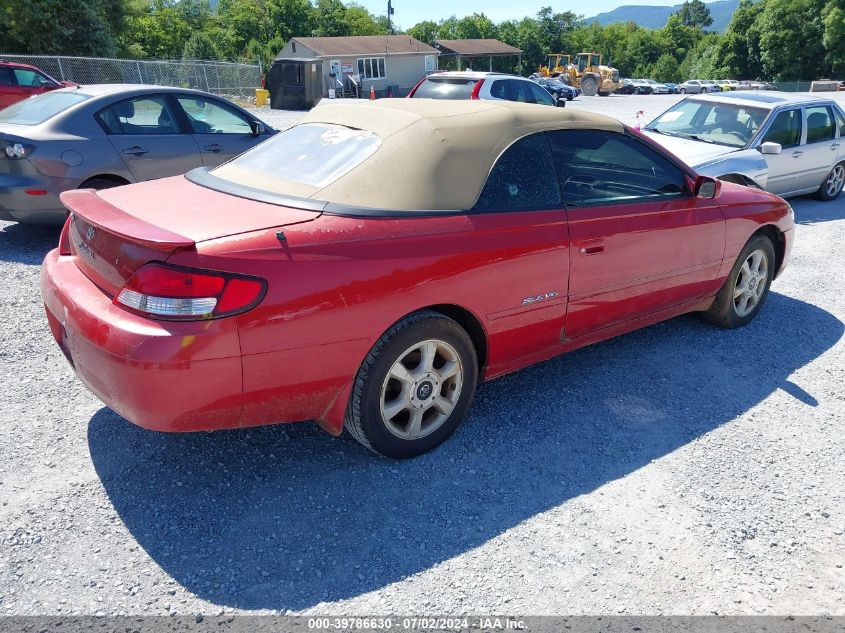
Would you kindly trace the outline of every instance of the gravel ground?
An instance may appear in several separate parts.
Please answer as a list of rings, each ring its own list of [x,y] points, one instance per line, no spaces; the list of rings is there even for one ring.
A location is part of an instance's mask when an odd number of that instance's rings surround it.
[[[719,331],[688,315],[556,359],[481,386],[468,419],[449,442],[428,455],[401,463],[378,458],[348,439],[333,439],[309,424],[179,436],[142,431],[108,410],[77,381],[49,334],[36,282],[42,257],[57,241],[57,230],[0,223],[0,372],[5,384],[0,420],[0,614],[191,614],[273,610],[324,614],[453,613],[580,614],[845,614],[845,432],[845,345],[842,340],[845,311],[845,199],[830,204],[800,198],[793,202],[799,224],[793,260],[756,321],[741,330]],[[597,108],[631,121],[637,108],[657,114],[673,97],[581,98],[569,107]],[[293,122],[300,114],[267,112],[269,123]]]

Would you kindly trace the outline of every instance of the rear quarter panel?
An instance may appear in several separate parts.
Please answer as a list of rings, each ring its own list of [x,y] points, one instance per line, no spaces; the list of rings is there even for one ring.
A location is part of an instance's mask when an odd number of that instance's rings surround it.
[[[322,418],[342,388],[351,381],[374,342],[397,320],[419,309],[440,304],[456,305],[470,312],[482,326],[487,339],[487,366],[558,345],[565,316],[568,270],[568,228],[562,210],[512,214],[457,215],[440,217],[367,219],[324,215],[318,220],[284,228],[285,240],[280,244],[273,229],[201,243],[195,253],[175,253],[168,262],[258,275],[268,280],[268,293],[258,308],[237,317],[244,372],[244,424]],[[558,294],[535,305],[522,305],[525,297],[551,292]]]

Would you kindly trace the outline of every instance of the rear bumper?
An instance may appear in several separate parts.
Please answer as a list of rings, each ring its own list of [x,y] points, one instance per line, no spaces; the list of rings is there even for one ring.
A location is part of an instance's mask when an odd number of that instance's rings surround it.
[[[237,328],[233,319],[179,323],[157,322],[134,315],[113,305],[110,298],[80,272],[72,257],[63,257],[55,250],[47,254],[41,272],[41,291],[52,333],[80,379],[107,405],[129,421],[151,430],[177,432],[236,428],[242,424],[242,366]]]
[[[59,199],[59,195],[62,191],[74,188],[74,183],[69,180],[38,175],[16,175],[0,174],[0,220],[39,224],[62,224],[66,218],[67,212]],[[26,191],[39,192],[35,194]]]

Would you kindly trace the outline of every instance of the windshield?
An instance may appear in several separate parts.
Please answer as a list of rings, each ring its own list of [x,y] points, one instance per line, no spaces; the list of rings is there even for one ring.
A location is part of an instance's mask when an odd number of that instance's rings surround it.
[[[71,91],[65,92],[50,92],[28,98],[18,102],[0,111],[0,123],[8,123],[20,125],[37,125],[53,117],[67,108],[88,99],[89,95]]]
[[[650,123],[645,129],[672,136],[679,136],[701,141],[734,147],[745,147],[754,136],[768,114],[767,110],[744,105],[690,100],[684,100]]]
[[[295,126],[279,133],[229,162],[213,170],[215,176],[236,183],[288,195],[307,195],[334,182],[370,157],[381,146],[380,138],[374,133],[333,124],[309,123]]]
[[[428,98],[458,100],[469,99],[478,79],[467,78],[429,77],[421,84],[414,93],[412,97],[419,98]]]

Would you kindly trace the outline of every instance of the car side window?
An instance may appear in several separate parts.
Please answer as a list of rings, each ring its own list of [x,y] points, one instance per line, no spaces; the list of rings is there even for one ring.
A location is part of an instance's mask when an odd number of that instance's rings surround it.
[[[543,134],[539,133],[522,138],[511,145],[497,160],[490,173],[473,210],[481,212],[535,210],[561,207],[561,197],[548,144]]]
[[[845,117],[837,108],[833,108],[834,116],[838,126],[839,132],[839,137],[845,137]]]
[[[814,106],[806,108],[807,136],[806,144],[825,141],[835,138],[835,128],[830,106]]]
[[[46,77],[34,71],[27,69],[15,68],[13,71],[16,82],[19,86],[26,87],[42,87],[42,82],[46,82],[52,84]]]
[[[771,142],[778,143],[784,148],[794,147],[800,144],[802,125],[800,109],[792,109],[779,112],[766,132],[761,142]]]
[[[525,102],[534,103],[536,100],[533,93],[527,88],[534,84],[518,80],[508,79],[500,79],[495,81],[491,89],[491,96],[495,98],[500,99],[517,102]]]
[[[533,94],[536,103],[546,105],[555,105],[555,100],[546,90],[539,86],[533,83],[531,84],[527,84]]]
[[[198,134],[251,134],[252,130],[249,119],[217,102],[206,98],[183,95],[178,95],[177,101],[186,114],[193,133]]]
[[[16,81],[13,73],[11,68],[5,67],[0,67],[0,85],[16,85]]]
[[[180,133],[175,117],[163,96],[145,96],[118,102],[98,112],[96,117],[108,134],[119,135],[145,135],[176,134]]]
[[[638,140],[620,133],[598,130],[561,130],[547,133],[559,179],[564,204],[570,207],[599,204],[610,204],[679,196],[686,194],[685,175],[683,171],[647,145]]]

